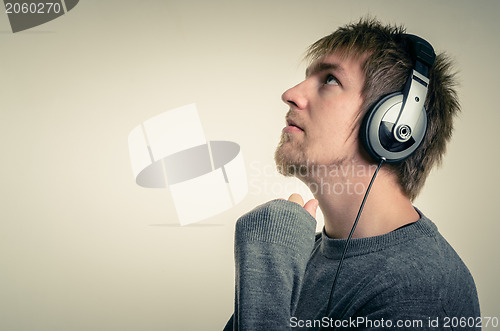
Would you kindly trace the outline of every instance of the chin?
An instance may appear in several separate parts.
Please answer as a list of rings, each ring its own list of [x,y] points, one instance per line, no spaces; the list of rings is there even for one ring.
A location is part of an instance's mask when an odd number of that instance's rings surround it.
[[[300,146],[297,146],[288,139],[283,136],[279,144],[276,149],[274,157],[276,166],[279,173],[285,176],[298,176],[303,170],[307,170],[308,165],[307,158]]]

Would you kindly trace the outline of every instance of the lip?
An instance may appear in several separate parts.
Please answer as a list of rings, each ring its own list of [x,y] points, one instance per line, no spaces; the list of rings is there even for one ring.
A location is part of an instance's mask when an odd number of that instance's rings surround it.
[[[302,132],[304,131],[299,128],[295,126],[287,126],[283,128],[283,132],[289,133],[298,132]]]
[[[295,121],[290,118],[287,118],[286,121],[287,126],[282,130],[285,132],[304,132],[304,130],[298,125],[297,125]]]

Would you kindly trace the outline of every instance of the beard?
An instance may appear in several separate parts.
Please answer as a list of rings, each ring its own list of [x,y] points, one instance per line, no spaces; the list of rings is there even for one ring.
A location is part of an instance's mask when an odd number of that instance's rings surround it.
[[[292,140],[291,134],[286,133],[282,133],[280,141],[275,151],[274,157],[276,166],[279,173],[285,176],[295,176],[299,173],[303,173],[307,169],[307,165],[308,161],[304,153],[304,149],[301,143],[297,141]]]
[[[311,151],[304,140],[296,140],[291,134],[284,132],[281,136],[280,141],[275,151],[274,158],[277,169],[279,173],[290,178],[294,176],[306,182],[313,180],[310,176],[317,177],[317,176],[322,177],[327,173],[324,171],[317,171],[333,167],[337,167],[341,166],[346,162],[346,158],[342,158],[323,163],[325,162],[318,162],[310,156]]]

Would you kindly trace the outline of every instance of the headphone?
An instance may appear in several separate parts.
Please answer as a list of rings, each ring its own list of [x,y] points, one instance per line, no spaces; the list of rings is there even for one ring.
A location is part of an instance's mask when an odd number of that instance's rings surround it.
[[[419,146],[423,140],[427,127],[427,114],[424,106],[429,83],[429,72],[434,63],[436,56],[432,46],[425,40],[415,35],[403,34],[409,44],[410,55],[413,63],[412,71],[403,91],[391,93],[380,100],[365,114],[360,131],[361,140],[366,149],[372,157],[379,161],[383,160],[390,163],[401,161],[411,155]]]

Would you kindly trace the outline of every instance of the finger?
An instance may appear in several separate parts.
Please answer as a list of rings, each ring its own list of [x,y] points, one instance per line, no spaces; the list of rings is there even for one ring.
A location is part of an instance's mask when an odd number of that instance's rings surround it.
[[[311,199],[304,205],[304,209],[310,213],[313,218],[316,218],[316,213],[319,202],[315,199]]]
[[[294,202],[300,205],[300,206],[304,206],[304,202],[301,196],[302,195],[296,194],[298,193],[293,193],[288,199],[288,201]]]

